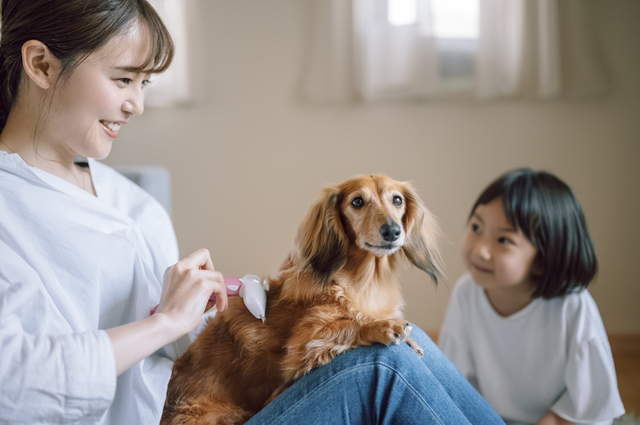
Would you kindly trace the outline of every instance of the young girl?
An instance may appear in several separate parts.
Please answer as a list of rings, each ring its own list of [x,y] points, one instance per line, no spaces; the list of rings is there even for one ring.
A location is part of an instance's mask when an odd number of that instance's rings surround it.
[[[106,158],[124,123],[143,112],[144,89],[150,74],[166,70],[174,53],[170,35],[147,0],[2,0],[0,36],[0,357],[0,423],[158,424],[172,367],[166,346],[196,327],[208,305],[209,296],[216,292],[218,310],[224,310],[227,302],[221,273],[215,271],[208,250],[202,249],[179,261],[176,239],[169,217],[156,200],[113,170],[95,160]],[[414,327],[412,338],[426,350],[422,360],[405,344],[392,347],[364,347],[349,352],[302,378],[250,421],[254,423],[499,423],[500,419],[421,330]],[[208,192],[203,182],[196,182],[202,194]],[[157,313],[150,317],[149,310],[158,303]]]
[[[472,208],[463,247],[463,256],[468,272],[455,285],[439,338],[440,348],[508,424],[609,423],[624,412],[617,388],[615,371],[607,336],[596,305],[586,288],[596,273],[597,263],[581,207],[567,185],[549,173],[518,169],[502,176],[485,189]]]

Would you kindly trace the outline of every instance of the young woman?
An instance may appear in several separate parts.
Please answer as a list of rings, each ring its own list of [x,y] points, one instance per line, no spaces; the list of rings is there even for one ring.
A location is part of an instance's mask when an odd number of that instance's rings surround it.
[[[202,249],[179,261],[176,239],[168,215],[152,197],[108,167],[96,161],[108,155],[123,125],[143,112],[144,88],[150,75],[168,68],[174,51],[170,35],[147,0],[2,0],[0,54],[0,308],[0,423],[59,423],[158,424],[172,367],[169,344],[194,329],[209,306],[209,295],[218,294],[217,308],[224,311],[227,302],[221,274],[215,271],[208,250]],[[423,361],[407,346],[355,349],[304,377],[255,417],[251,423],[399,422],[406,423],[494,423],[500,419],[418,328],[411,335],[425,350]],[[149,310],[158,303],[157,313],[150,317]]]

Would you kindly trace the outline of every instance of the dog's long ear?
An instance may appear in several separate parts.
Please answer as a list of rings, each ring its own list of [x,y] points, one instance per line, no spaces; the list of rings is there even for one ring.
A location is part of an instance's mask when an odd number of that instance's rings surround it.
[[[299,227],[296,239],[297,251],[302,264],[302,269],[311,273],[315,281],[322,285],[327,285],[335,273],[343,267],[347,260],[349,241],[342,225],[339,208],[339,192],[337,188],[333,187],[324,190],[322,196],[311,208]]]
[[[441,265],[441,255],[438,242],[440,232],[438,224],[436,219],[425,206],[409,185],[405,185],[404,192],[406,210],[403,219],[407,239],[402,249],[406,257],[413,265],[429,274],[436,284],[439,277],[443,277]]]

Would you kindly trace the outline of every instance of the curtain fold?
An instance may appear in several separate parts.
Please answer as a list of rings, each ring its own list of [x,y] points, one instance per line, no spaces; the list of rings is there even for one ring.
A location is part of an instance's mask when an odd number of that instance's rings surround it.
[[[387,14],[388,0],[308,0],[309,36],[306,67],[303,74],[303,95],[308,101],[337,102],[429,99],[448,96],[447,87],[443,82],[447,77],[446,68],[439,65],[443,47],[454,43],[444,43],[433,32],[434,17],[429,0],[416,0],[417,18],[412,24],[397,26],[389,24]],[[593,20],[593,0],[479,0],[479,34],[475,56],[475,74],[469,85],[468,97],[480,100],[513,99],[587,99],[600,97],[608,93],[609,83]]]

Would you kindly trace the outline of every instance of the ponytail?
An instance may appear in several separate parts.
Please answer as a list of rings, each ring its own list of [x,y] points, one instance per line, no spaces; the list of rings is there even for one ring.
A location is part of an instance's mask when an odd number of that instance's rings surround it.
[[[4,56],[2,52],[2,46],[0,43],[0,133],[2,132],[5,126],[8,116],[9,110],[5,103],[5,91],[6,77],[4,61]]]

